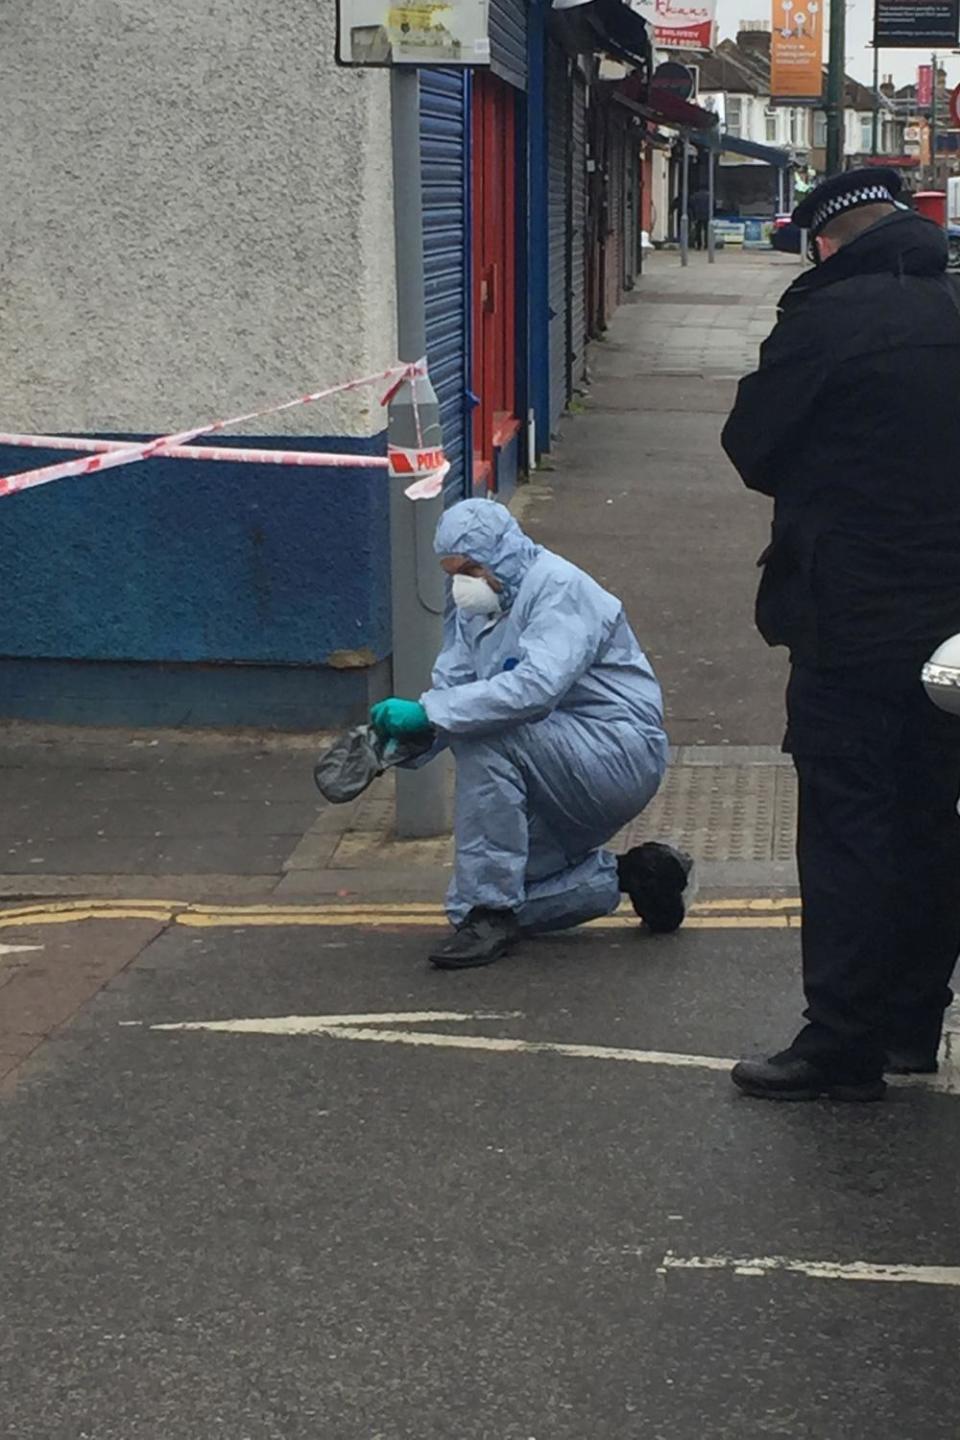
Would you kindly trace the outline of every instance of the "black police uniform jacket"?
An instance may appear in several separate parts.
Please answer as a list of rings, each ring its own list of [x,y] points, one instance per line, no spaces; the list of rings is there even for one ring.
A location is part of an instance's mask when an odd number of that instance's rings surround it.
[[[747,486],[775,499],[772,543],[761,558],[763,573],[757,603],[757,625],[768,644],[789,646],[794,664],[832,668],[878,662],[922,662],[943,639],[960,630],[960,293],[946,272],[947,245],[941,228],[908,212],[896,212],[868,230],[822,265],[802,274],[783,296],[778,323],[761,350],[759,370],[743,380],[723,435],[723,445]]]

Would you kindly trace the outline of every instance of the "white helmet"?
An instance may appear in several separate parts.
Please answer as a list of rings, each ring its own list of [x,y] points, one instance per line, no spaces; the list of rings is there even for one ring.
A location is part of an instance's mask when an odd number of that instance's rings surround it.
[[[955,715],[960,715],[960,634],[956,634],[939,646],[922,670],[922,680],[928,696],[940,709]]]

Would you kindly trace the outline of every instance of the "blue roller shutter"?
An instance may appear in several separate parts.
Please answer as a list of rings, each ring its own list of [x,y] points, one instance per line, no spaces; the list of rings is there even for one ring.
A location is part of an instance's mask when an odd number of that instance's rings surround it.
[[[570,216],[571,266],[570,296],[571,330],[570,336],[571,391],[586,379],[587,311],[587,271],[586,258],[588,186],[587,161],[587,91],[583,77],[575,71],[572,94],[571,145],[571,193]]]
[[[527,0],[490,0],[489,13],[489,30],[491,49],[491,68],[493,73],[517,88],[527,90]]]
[[[564,51],[552,42],[548,48],[547,64],[548,170],[547,201],[548,223],[548,345],[550,431],[555,433],[568,399],[569,332],[568,321],[569,240],[568,185],[570,143],[570,103],[569,61]]]
[[[449,504],[470,494],[467,472],[467,357],[468,353],[467,272],[467,78],[462,70],[423,69],[420,73],[420,120],[427,355],[431,378],[438,395],[445,451],[451,467],[444,489]]]

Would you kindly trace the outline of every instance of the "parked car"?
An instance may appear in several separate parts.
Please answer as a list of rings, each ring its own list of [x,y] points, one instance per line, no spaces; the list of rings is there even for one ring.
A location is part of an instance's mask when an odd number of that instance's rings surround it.
[[[949,251],[948,268],[955,270],[960,270],[960,225],[948,224],[947,230]]]
[[[781,216],[777,215],[774,220],[771,242],[772,249],[782,253],[799,254],[800,246],[800,231],[793,224],[789,215]],[[948,268],[952,270],[960,270],[960,224],[949,224],[947,228],[948,250]]]

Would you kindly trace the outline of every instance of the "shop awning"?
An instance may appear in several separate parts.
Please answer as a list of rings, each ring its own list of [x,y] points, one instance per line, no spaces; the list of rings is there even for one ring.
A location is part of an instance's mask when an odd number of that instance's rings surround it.
[[[684,100],[666,90],[651,90],[644,77],[636,73],[616,85],[613,94],[613,98],[645,119],[657,125],[665,125],[676,128],[706,132],[718,122],[715,113]],[[705,132],[704,143],[710,143]]]
[[[647,24],[626,0],[552,0],[554,30],[562,44],[573,53],[605,52],[631,65],[650,65],[652,61],[652,47]]]
[[[766,145],[721,132],[691,136],[695,144],[724,153],[731,153],[757,160],[777,168],[788,168],[795,163],[791,152],[783,148]]]

